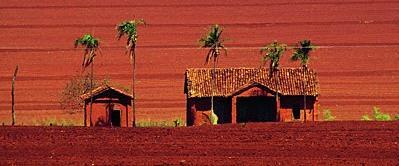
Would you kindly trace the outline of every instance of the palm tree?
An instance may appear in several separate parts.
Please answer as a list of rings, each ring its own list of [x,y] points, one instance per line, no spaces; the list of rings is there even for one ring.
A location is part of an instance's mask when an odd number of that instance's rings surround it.
[[[298,61],[300,59],[303,70],[303,91],[304,99],[303,97],[304,103],[304,120],[306,123],[306,81],[305,76],[309,58],[310,56],[310,51],[314,50],[315,46],[312,45],[310,40],[306,40],[306,39],[304,40],[299,42],[297,47],[294,50],[294,52],[291,58],[294,61]],[[314,121],[314,118],[313,119]]]
[[[135,20],[125,21],[122,22],[116,26],[118,40],[120,40],[122,36],[126,35],[127,39],[126,46],[126,54],[128,54],[130,58],[130,60],[132,67],[132,97],[133,97],[131,101],[133,117],[133,127],[136,127],[136,120],[135,99],[135,77],[136,57],[136,53],[135,53],[137,38],[138,40],[137,30],[137,26],[140,25],[145,25],[145,21],[142,19],[133,19]]]
[[[217,117],[215,113],[214,115],[214,99],[215,73],[216,67],[221,50],[223,50],[226,56],[227,54],[227,50],[224,45],[224,41],[221,36],[223,31],[223,28],[216,24],[210,27],[208,32],[202,37],[201,37],[199,41],[202,48],[209,48],[205,61],[205,65],[209,63],[209,61],[213,60],[213,65],[211,83],[211,114],[210,119],[212,124],[217,124]]]
[[[270,60],[269,73],[269,78],[271,78],[273,74],[275,76],[276,92],[276,108],[277,106],[276,114],[276,119],[278,122],[279,118],[279,111],[277,105],[279,104],[279,100],[278,96],[279,90],[279,63],[280,59],[285,51],[287,46],[286,44],[281,44],[276,41],[275,41],[263,47],[262,46],[261,50],[263,65],[267,64],[265,63]]]
[[[76,38],[74,45],[76,49],[79,45],[80,46],[84,47],[83,61],[82,64],[83,72],[89,65],[91,66],[90,79],[90,119],[89,117],[90,122],[90,126],[92,126],[92,110],[93,98],[92,94],[93,84],[93,74],[94,58],[97,54],[97,50],[99,49],[99,41],[96,37],[95,39],[91,34],[86,34],[81,37],[82,38]],[[87,117],[86,116],[86,110],[84,110],[84,126],[87,126],[86,121]]]

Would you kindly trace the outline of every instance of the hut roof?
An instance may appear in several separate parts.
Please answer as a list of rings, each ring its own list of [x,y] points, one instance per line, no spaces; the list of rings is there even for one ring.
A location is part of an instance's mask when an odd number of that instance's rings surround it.
[[[270,75],[269,70],[265,68],[216,68],[215,73],[215,87],[214,96],[222,96],[224,97],[231,96],[236,92],[246,87],[256,84],[266,87],[275,93],[277,88],[276,83],[276,77]],[[312,69],[294,68],[280,68],[278,77],[279,79],[278,92],[283,95],[303,95],[303,77],[306,81],[305,93],[309,96],[318,96],[318,92],[319,86],[316,73]],[[185,75],[185,87],[184,91],[188,98],[197,97],[211,97],[211,86],[212,68],[191,68],[186,70]]]
[[[114,87],[107,85],[102,85],[104,86],[100,86],[92,90],[92,94],[93,98],[99,98],[103,97],[114,98],[123,98],[129,100],[133,99],[132,98],[132,95],[128,93]],[[90,92],[89,92],[82,95],[81,96],[82,99],[86,101],[86,100],[90,100]]]

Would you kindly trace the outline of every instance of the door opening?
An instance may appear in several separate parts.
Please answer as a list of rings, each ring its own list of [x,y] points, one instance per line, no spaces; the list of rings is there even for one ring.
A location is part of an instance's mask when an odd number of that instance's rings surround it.
[[[252,97],[238,97],[237,100],[237,123],[254,122],[259,122],[276,121],[276,105],[275,98],[273,97],[259,96],[256,96]]]
[[[111,126],[114,127],[121,127],[121,111],[119,110],[112,110],[111,113]]]
[[[296,105],[295,105],[292,110],[293,112],[293,119],[296,120],[300,119],[300,107]]]

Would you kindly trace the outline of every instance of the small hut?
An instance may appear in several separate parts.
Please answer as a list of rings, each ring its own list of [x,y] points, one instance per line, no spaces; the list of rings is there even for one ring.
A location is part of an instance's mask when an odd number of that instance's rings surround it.
[[[216,68],[215,73],[214,88],[213,92],[214,98],[214,111],[218,118],[218,123],[235,123],[258,122],[295,121],[300,121],[304,120],[304,93],[306,96],[306,120],[316,120],[318,115],[317,106],[319,93],[318,92],[319,86],[316,74],[313,70],[300,68],[280,68],[277,77],[271,74],[267,68]],[[211,106],[212,86],[212,68],[193,68],[186,70],[184,91],[186,95],[186,113],[187,125],[200,125],[210,123],[209,118]],[[276,102],[276,93],[279,97]]]
[[[131,102],[132,96],[125,92],[116,88],[106,85],[97,88],[81,96],[84,102],[84,111],[85,109],[87,119],[84,118],[85,122],[90,121],[90,107],[91,95],[93,96],[92,113],[91,122],[85,124],[92,124],[92,126],[100,126],[121,127],[125,127],[132,126],[131,114],[129,110],[129,106],[131,106]]]

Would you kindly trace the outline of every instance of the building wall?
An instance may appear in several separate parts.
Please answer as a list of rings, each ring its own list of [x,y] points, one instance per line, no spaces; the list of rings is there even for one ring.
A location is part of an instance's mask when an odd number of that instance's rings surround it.
[[[281,97],[280,98],[280,121],[286,122],[295,121],[304,121],[304,110],[303,112],[304,106],[304,101],[303,103],[304,97],[302,96],[283,96]],[[318,102],[316,97],[311,96],[307,96],[306,101],[306,120],[309,121],[315,120],[315,122],[318,118],[318,113],[317,106]],[[300,110],[300,117],[299,119],[295,119],[293,115],[293,109],[296,108]]]
[[[241,92],[232,97],[220,98],[222,97],[215,97],[215,113],[218,115],[219,119],[218,123],[237,123],[237,112],[236,108],[237,104],[237,97],[241,97],[262,96],[274,97],[270,91],[255,86]],[[304,121],[303,100],[303,96],[281,96],[279,99],[279,103],[277,104],[278,110],[276,117],[276,121],[288,122],[293,121]],[[187,118],[186,116],[188,126],[196,125],[210,124],[209,118],[210,114],[211,105],[210,98],[188,98],[187,101]],[[318,113],[317,106],[318,102],[316,97],[309,96],[305,99],[307,100],[306,117],[306,121],[318,120]],[[293,109],[298,107],[300,115],[299,119],[295,119],[293,115]]]
[[[108,109],[110,105],[109,103],[102,103],[104,102],[99,103],[95,101],[93,103],[92,124],[94,126],[110,126],[110,118]],[[129,107],[127,109],[125,105],[124,105],[120,103],[110,103],[113,105],[113,109],[116,110],[120,110],[121,112],[121,127],[131,127],[132,125],[132,114]],[[90,103],[86,103],[86,110],[87,124],[89,127],[90,123]]]
[[[212,124],[209,120],[210,115],[211,111],[211,99],[212,98],[209,97],[205,98],[191,98],[187,99],[187,115],[186,113],[187,125],[190,126],[195,125],[195,126],[207,124]],[[218,116],[218,124],[229,123],[231,122],[231,98],[219,97],[214,97],[214,110],[215,114]]]
[[[280,99],[281,104],[280,105],[281,108],[287,108],[300,107],[302,110],[304,106],[303,99],[304,101],[304,97],[302,96],[281,96]],[[306,104],[307,109],[313,109],[314,107],[314,103],[316,102],[316,98],[312,96],[307,96],[306,101],[307,101]]]

